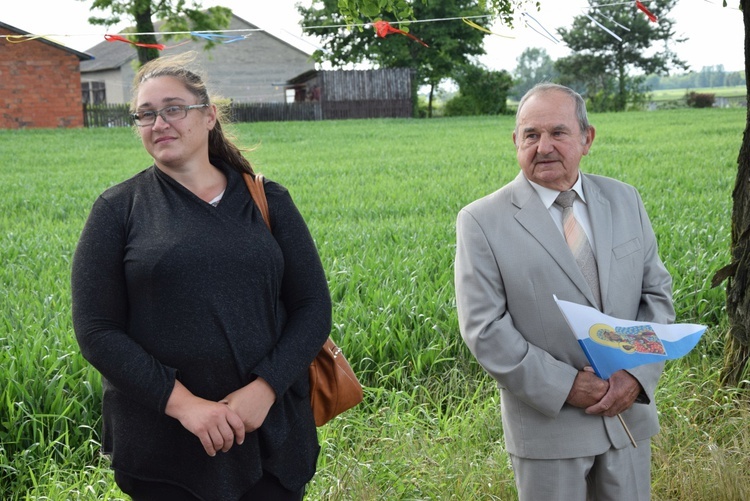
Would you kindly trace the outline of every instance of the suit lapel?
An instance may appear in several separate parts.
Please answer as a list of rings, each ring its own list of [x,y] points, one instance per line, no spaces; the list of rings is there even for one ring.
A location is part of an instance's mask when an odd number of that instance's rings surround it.
[[[543,205],[539,197],[521,172],[512,183],[512,203],[519,209],[515,216],[516,220],[542,245],[552,258],[576,286],[587,298],[592,305],[596,304],[594,297],[584,277],[562,235],[550,216],[548,209]]]
[[[610,204],[596,183],[587,176],[582,175],[582,184],[588,207],[588,212],[593,232],[602,303],[602,309],[605,309],[610,276],[609,272],[611,263],[613,235],[612,216]]]

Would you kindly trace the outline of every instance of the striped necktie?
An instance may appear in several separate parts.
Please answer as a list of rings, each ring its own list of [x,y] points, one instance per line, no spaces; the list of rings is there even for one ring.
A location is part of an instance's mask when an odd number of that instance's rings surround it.
[[[573,190],[561,192],[554,203],[563,209],[563,226],[565,239],[572,252],[575,259],[594,295],[597,308],[601,309],[601,301],[598,274],[596,260],[589,241],[583,229],[574,216],[573,209],[573,203],[577,195]]]

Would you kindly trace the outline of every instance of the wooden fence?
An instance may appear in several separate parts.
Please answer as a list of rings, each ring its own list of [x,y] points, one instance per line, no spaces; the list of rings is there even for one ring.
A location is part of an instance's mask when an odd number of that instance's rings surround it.
[[[126,104],[97,104],[95,105],[84,103],[83,107],[84,127],[117,127],[128,126],[132,123],[129,116],[129,106]]]
[[[408,68],[389,68],[385,69],[350,71],[345,70],[327,71],[319,71],[317,75],[322,95],[322,101],[329,104],[333,102],[374,101],[409,101],[412,97],[412,83],[413,71]]]
[[[235,123],[246,122],[279,121],[312,121],[322,119],[320,103],[303,102],[305,103],[233,103],[230,108],[230,116]],[[125,104],[93,105],[83,104],[84,127],[119,127],[132,125],[129,115],[129,105]]]
[[[244,122],[285,121],[312,121],[321,119],[320,103],[311,102],[300,102],[298,103],[232,103],[230,108],[232,120],[237,123]]]

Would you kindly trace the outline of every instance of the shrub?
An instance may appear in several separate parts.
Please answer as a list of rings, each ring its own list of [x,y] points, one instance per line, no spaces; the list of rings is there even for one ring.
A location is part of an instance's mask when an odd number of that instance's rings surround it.
[[[715,94],[690,92],[686,94],[686,102],[689,107],[698,108],[709,108],[713,106],[715,102]]]
[[[506,71],[492,71],[482,66],[466,65],[456,72],[455,78],[459,86],[459,94],[448,101],[445,107],[445,116],[497,115],[505,112],[508,92],[512,85],[512,79]]]
[[[469,116],[480,115],[481,111],[475,100],[470,97],[458,94],[445,103],[444,110],[445,116]]]

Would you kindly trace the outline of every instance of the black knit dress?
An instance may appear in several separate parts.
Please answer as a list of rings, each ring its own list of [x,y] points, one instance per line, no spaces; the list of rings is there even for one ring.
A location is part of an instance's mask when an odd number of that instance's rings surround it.
[[[217,207],[205,202],[154,166],[105,191],[94,204],[76,249],[72,269],[73,321],[82,354],[103,375],[103,451],[111,456],[114,468],[136,478],[179,484],[203,500],[236,500],[260,478],[264,470],[274,475],[290,490],[300,490],[313,476],[319,448],[308,395],[307,368],[330,332],[331,304],[326,278],[315,246],[305,223],[284,187],[269,181],[265,184],[274,233],[268,230],[239,173],[212,158],[227,178],[227,188]],[[217,401],[258,377],[265,379],[278,395],[261,429],[247,435],[244,444],[209,458],[198,439],[163,411],[177,378],[196,396]]]

